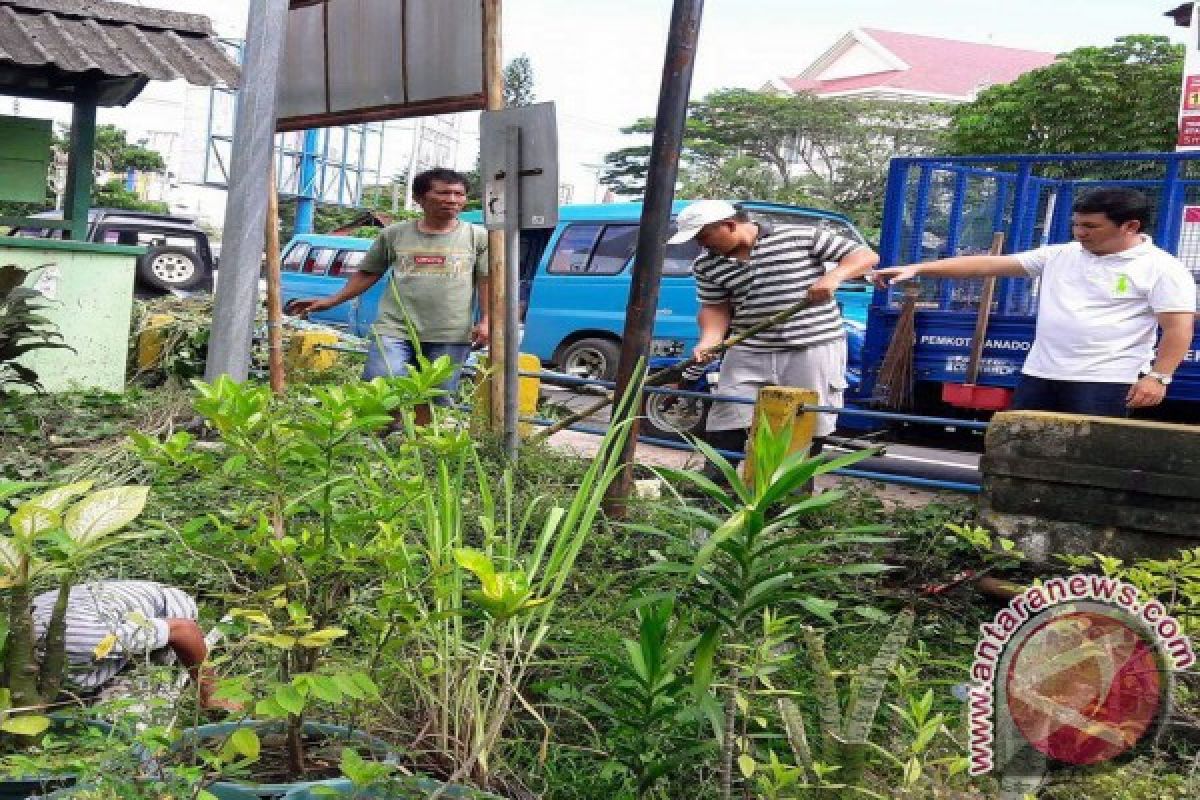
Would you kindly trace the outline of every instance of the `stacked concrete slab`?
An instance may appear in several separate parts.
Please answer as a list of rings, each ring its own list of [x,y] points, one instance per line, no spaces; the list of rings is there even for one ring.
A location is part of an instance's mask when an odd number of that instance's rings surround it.
[[[1030,558],[1049,560],[1056,554],[1086,554],[1097,552],[1124,558],[1165,556],[1200,545],[1200,427],[1042,412],[1008,412],[995,415],[986,438],[986,451],[981,463],[983,482],[980,513],[984,524],[1006,537],[1013,538]]]

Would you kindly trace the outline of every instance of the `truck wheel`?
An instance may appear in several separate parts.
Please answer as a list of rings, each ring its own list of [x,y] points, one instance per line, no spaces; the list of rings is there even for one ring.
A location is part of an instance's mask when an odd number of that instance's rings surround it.
[[[642,411],[643,419],[641,426],[642,435],[658,438],[680,441],[688,437],[699,437],[704,431],[708,412],[711,406],[711,401],[688,397],[678,397],[666,394],[650,393],[645,395]]]
[[[562,371],[573,376],[586,379],[611,381],[615,380],[620,352],[619,344],[613,340],[601,338],[583,338],[566,346],[561,350],[557,361]]]
[[[165,246],[151,248],[137,260],[136,270],[138,278],[143,284],[165,290],[188,290],[208,286],[210,269],[195,251],[183,247]]]

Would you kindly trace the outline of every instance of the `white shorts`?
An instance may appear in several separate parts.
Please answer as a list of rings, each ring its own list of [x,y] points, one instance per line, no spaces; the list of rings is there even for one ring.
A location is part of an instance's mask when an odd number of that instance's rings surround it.
[[[818,393],[820,406],[841,407],[844,403],[844,391],[848,385],[846,381],[847,346],[845,338],[799,349],[772,351],[753,351],[738,347],[729,350],[724,356],[719,376],[718,395],[757,398],[758,390],[765,386],[783,386],[812,389]],[[707,430],[718,431],[751,428],[755,406],[741,403],[715,402],[707,417]],[[836,428],[837,416],[829,413],[818,413],[816,436],[827,436]]]

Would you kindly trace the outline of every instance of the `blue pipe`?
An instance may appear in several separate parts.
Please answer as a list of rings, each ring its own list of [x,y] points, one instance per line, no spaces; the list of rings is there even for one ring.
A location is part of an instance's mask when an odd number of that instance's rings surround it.
[[[317,150],[319,131],[315,129],[306,129],[304,133],[299,169],[297,191],[297,204],[294,229],[296,234],[308,234],[314,231],[316,196],[315,185]]]
[[[803,405],[801,410],[820,413],[847,414],[868,417],[981,430],[987,429],[988,423],[984,422],[941,417],[932,417],[862,409],[855,407],[836,407]],[[674,389],[663,387],[647,387],[642,390],[648,393],[663,394],[707,400],[753,405],[756,401],[750,398]],[[612,387],[613,382],[575,378],[553,374],[548,377],[542,373],[520,372],[521,376],[538,377],[548,383],[560,381],[567,384],[591,384]]]
[[[823,413],[843,414],[928,424],[977,430],[986,430],[990,423],[984,422],[951,418],[911,415],[894,412],[888,412],[858,409],[854,407],[838,408],[834,407],[802,405],[801,410]]]
[[[832,471],[832,474],[875,480],[881,482],[950,490],[969,493],[977,493],[981,492],[981,487],[975,484],[937,480],[910,476],[896,475],[844,468]]]
[[[980,487],[975,484],[947,481],[844,468],[833,471],[831,474],[873,480],[880,482],[972,493],[979,493]],[[698,452],[691,444],[653,437],[639,436],[638,441],[644,443],[680,451]],[[581,425],[575,425],[568,428],[573,431],[600,436],[607,434],[607,429],[601,427]],[[715,451],[727,459],[744,460],[746,453],[719,449]],[[554,424],[552,420],[534,417],[522,417],[519,421],[548,426]]]

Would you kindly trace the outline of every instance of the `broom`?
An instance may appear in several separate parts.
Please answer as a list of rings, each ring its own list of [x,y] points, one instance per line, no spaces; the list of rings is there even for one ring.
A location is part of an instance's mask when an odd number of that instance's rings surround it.
[[[874,399],[877,405],[896,410],[912,409],[914,397],[915,319],[917,292],[916,287],[907,287],[901,311],[880,367]]]

